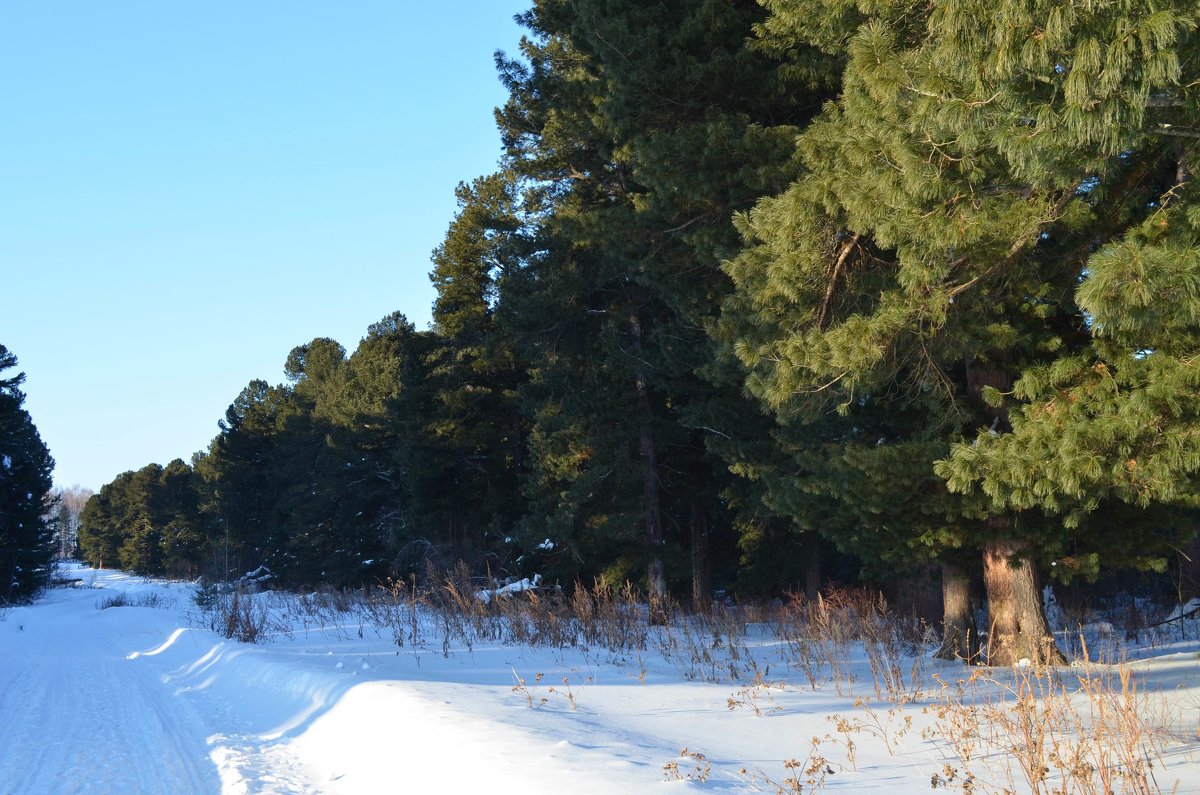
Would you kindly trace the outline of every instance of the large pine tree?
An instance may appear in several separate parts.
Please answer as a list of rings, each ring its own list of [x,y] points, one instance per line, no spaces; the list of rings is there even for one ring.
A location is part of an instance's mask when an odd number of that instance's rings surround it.
[[[717,456],[755,413],[733,381],[714,386],[711,346],[705,332],[730,284],[718,264],[738,246],[730,214],[785,184],[796,126],[819,107],[822,89],[832,85],[826,58],[807,48],[811,69],[787,69],[746,42],[764,12],[753,2],[638,3],[613,0],[572,3],[545,0],[521,18],[533,36],[523,44],[524,62],[500,60],[511,98],[499,115],[509,170],[520,181],[531,246],[523,267],[501,282],[500,317],[511,319],[527,348],[532,374],[523,396],[531,421],[528,532],[565,539],[576,560],[607,560],[623,577],[642,567],[651,596],[658,599],[691,566],[694,601],[707,601],[714,544],[726,560],[733,556],[732,514],[719,496],[732,485],[725,461]]]
[[[499,285],[505,273],[520,266],[524,245],[515,182],[508,173],[498,173],[457,187],[459,210],[442,244],[434,251],[431,278],[437,293],[432,309],[434,345],[426,360],[429,401],[423,434],[428,445],[420,465],[424,484],[415,511],[433,539],[447,542],[456,556],[487,555],[489,565],[505,566],[514,526],[524,509],[519,487],[525,453],[526,423],[519,409],[518,388],[525,374],[514,338],[496,319]]]
[[[1083,554],[1070,554],[1071,567],[1094,574],[1104,553],[1123,548],[1124,556],[1147,566],[1161,566],[1163,549],[1185,541],[1170,524],[1161,524],[1150,533],[1136,532],[1137,524],[1107,527],[1103,519],[1115,503],[1139,507],[1142,515],[1156,506],[1196,507],[1200,502],[1200,388],[1200,205],[1193,176],[1200,167],[1200,39],[1196,6],[1190,3],[1136,4],[1124,9],[1108,8],[1059,15],[1045,48],[1034,56],[1043,74],[1059,72],[1060,91],[1040,98],[1041,117],[1068,149],[1094,154],[1096,161],[1091,171],[1079,170],[1082,196],[1101,218],[1074,253],[1075,297],[1090,336],[1086,343],[1060,352],[1051,362],[1025,370],[1012,389],[1012,434],[983,434],[958,444],[940,469],[957,491],[985,494],[995,504],[1014,511],[1043,510],[1062,515],[1066,525],[1085,536],[1106,528],[1108,539],[1082,546]],[[965,38],[1014,36],[990,27],[958,34]],[[1030,32],[1038,16],[1020,22]],[[1017,94],[1010,78],[1000,86]]]
[[[53,461],[30,416],[23,406],[25,396],[20,387],[24,380],[24,373],[5,373],[18,365],[18,359],[4,346],[0,344],[0,604],[29,599],[46,584],[50,575],[54,550],[53,530],[47,518],[48,498],[52,485]]]
[[[785,41],[808,40],[847,56],[842,95],[798,141],[808,171],[779,199],[764,201],[741,222],[750,247],[728,266],[740,290],[729,306],[725,334],[751,371],[747,386],[786,421],[837,409],[845,419],[831,443],[848,452],[853,437],[872,427],[860,419],[864,412],[911,417],[909,426],[858,441],[856,455],[882,460],[916,443],[907,465],[931,479],[935,464],[962,435],[1008,430],[1008,407],[992,398],[1025,373],[1086,345],[1089,320],[1073,294],[1092,250],[1119,234],[1131,215],[1144,215],[1173,141],[1146,131],[1148,97],[1177,83],[1183,54],[1174,49],[1194,23],[1182,4],[1080,7],[1051,2],[984,3],[959,1],[830,6],[802,1],[777,3],[765,34]],[[993,662],[1058,658],[1041,613],[1034,561],[1062,547],[1062,524],[1036,511],[1014,512],[1010,505],[973,494],[957,497],[936,486],[930,498],[947,509],[944,522],[927,525],[914,516],[907,521],[908,544],[928,540],[935,555],[964,545],[981,551],[990,609],[990,655]],[[822,443],[809,422],[797,430],[809,447]],[[886,478],[874,477],[873,489],[902,496]],[[876,534],[896,528],[878,521]]]

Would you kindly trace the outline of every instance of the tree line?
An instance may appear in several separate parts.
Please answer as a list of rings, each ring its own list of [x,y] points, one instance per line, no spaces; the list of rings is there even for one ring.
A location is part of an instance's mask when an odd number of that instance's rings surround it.
[[[496,171],[457,188],[458,211],[433,258],[433,324],[420,331],[398,313],[372,325],[353,353],[322,337],[290,351],[282,385],[253,380],[231,404],[211,445],[191,459],[123,474],[87,503],[78,539],[86,560],[150,573],[235,575],[264,565],[286,585],[347,584],[418,573],[427,563],[461,560],[495,575],[630,579],[640,583],[654,606],[673,594],[704,608],[716,589],[753,597],[818,587],[821,557],[849,577],[906,579],[931,568],[942,575],[944,656],[976,656],[972,582],[986,592],[990,660],[1058,659],[1040,603],[1039,575],[1088,580],[1120,567],[1161,571],[1194,534],[1200,466],[1200,211],[1194,180],[1200,136],[1200,50],[1195,3],[1173,0],[1071,5],[1051,0],[688,0],[538,0],[518,18],[527,31],[518,53],[495,58],[509,99],[495,112],[504,150]]]

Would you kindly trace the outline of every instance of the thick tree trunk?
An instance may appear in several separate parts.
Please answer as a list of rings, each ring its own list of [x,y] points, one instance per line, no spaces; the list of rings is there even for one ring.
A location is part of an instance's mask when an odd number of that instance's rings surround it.
[[[959,567],[949,564],[942,564],[943,626],[942,644],[935,656],[942,659],[951,660],[961,659],[971,664],[978,660],[978,637],[970,595],[970,577]]]
[[[652,415],[644,372],[638,370],[635,377],[635,385],[642,422],[639,431],[639,446],[642,459],[643,507],[647,541],[650,552],[647,575],[648,585],[648,595],[651,622],[657,624],[666,623],[666,604],[667,588],[664,564],[661,557],[661,548],[664,543],[661,520],[656,446],[650,424]],[[629,318],[634,351],[640,353],[642,346],[642,331],[640,320],[635,314]]]
[[[822,583],[822,572],[820,542],[819,536],[813,532],[803,534],[804,566],[804,586],[806,599],[813,602],[817,599]]]
[[[1024,659],[1037,664],[1063,664],[1066,660],[1057,647],[1045,617],[1036,570],[1027,555],[1028,549],[1024,545],[1004,540],[994,540],[985,544],[983,551],[983,567],[989,614],[989,630],[987,648],[987,663],[994,666],[1011,666]]]
[[[693,578],[692,583],[692,595],[693,609],[698,612],[707,611],[711,604],[712,583],[711,570],[710,540],[706,517],[693,501],[690,507],[691,553]]]

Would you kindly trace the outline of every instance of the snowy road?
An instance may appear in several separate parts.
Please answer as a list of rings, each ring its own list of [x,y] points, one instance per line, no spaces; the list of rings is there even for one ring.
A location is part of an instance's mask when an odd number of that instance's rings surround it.
[[[519,725],[499,726],[495,718],[513,714],[523,720],[528,711],[511,692],[509,663],[484,675],[502,683],[491,687],[422,681],[420,656],[399,656],[391,642],[330,642],[323,637],[250,647],[189,626],[191,588],[185,584],[150,582],[118,572],[76,570],[84,579],[80,588],[51,590],[35,604],[0,612],[0,795],[192,795],[301,795],[390,791],[398,780],[417,792],[460,791],[464,780],[485,781],[496,791],[559,792],[567,780],[578,795],[640,791],[645,780],[660,786],[658,768],[592,753],[558,735],[536,737]],[[544,778],[529,779],[535,767]],[[124,603],[107,606],[118,595]]]
[[[112,795],[373,795],[384,792],[612,795],[616,793],[773,791],[788,773],[784,761],[820,750],[829,789],[886,795],[928,793],[932,775],[963,764],[936,734],[938,677],[962,676],[958,666],[922,659],[924,696],[903,708],[864,711],[859,702],[872,696],[870,665],[863,656],[853,660],[855,680],[812,684],[793,671],[791,680],[750,687],[735,682],[704,682],[652,649],[622,657],[602,650],[534,648],[483,643],[447,649],[433,621],[418,644],[395,645],[390,629],[380,632],[347,614],[329,613],[316,625],[300,620],[296,598],[259,594],[281,622],[262,645],[240,644],[195,626],[192,586],[74,568],[82,588],[51,590],[35,605],[0,611],[0,795]],[[1134,663],[1155,733],[1155,777],[1164,791],[1200,794],[1200,642],[1192,640],[1154,650]],[[764,672],[789,670],[768,656],[781,647],[767,638],[761,647],[737,646],[738,655],[759,654]],[[1004,789],[1013,769],[975,760],[972,769],[998,783],[979,790]],[[871,717],[875,724],[847,725],[854,749],[831,730],[834,715]],[[879,740],[889,726],[890,745]]]
[[[97,610],[97,591],[56,591],[39,607],[14,609],[0,627],[0,719],[5,740],[0,746],[0,791],[6,795],[37,793],[142,793],[146,795],[221,792],[221,781],[209,755],[206,727],[191,705],[176,697],[156,678],[154,670],[127,658],[131,643],[153,641],[153,636],[142,632],[144,640],[124,634],[116,612]]]

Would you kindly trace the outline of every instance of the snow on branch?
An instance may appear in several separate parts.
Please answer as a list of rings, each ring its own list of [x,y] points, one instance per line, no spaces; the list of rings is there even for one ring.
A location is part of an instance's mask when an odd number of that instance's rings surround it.
[[[536,573],[533,578],[525,578],[496,589],[483,589],[476,592],[475,597],[485,604],[490,604],[493,598],[502,597],[507,597],[520,592],[538,589],[540,585],[541,575]]]

